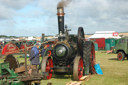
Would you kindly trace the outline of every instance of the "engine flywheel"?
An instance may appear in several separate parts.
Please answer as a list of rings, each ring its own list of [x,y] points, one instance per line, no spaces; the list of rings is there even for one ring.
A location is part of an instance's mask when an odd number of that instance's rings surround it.
[[[19,67],[19,63],[17,59],[12,55],[7,55],[4,61],[4,62],[8,62],[9,64],[9,68],[14,70]]]

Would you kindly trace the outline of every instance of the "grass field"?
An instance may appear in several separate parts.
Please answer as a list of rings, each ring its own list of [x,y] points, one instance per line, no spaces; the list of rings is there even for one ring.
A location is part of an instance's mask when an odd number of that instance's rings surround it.
[[[97,59],[97,63],[99,63],[102,69],[104,74],[100,76],[101,75],[93,75],[93,76],[89,81],[85,82],[87,85],[96,85],[94,84],[99,85],[128,85],[128,60],[120,61],[118,61],[116,57],[118,55],[112,54],[108,54],[101,52],[97,52],[99,53],[96,53],[97,58],[95,59]]]
[[[128,60],[120,61],[117,60],[116,55],[117,54],[107,54],[103,51],[100,51],[96,53],[96,62],[99,63],[102,69],[103,73],[103,75],[99,75],[95,74],[96,75],[91,75],[91,78],[87,81],[84,82],[84,84],[89,85],[128,85]],[[40,85],[47,85],[48,82],[52,82],[53,84],[54,85],[64,85],[68,82],[71,81],[71,75],[67,75],[61,76],[63,75],[59,76],[53,75],[53,78],[49,80],[44,80],[40,81],[43,83]],[[20,62],[22,61],[23,63],[24,59],[22,58],[18,58],[18,59]],[[1,62],[4,60],[0,59],[0,63]]]
[[[106,54],[105,52],[101,51],[100,51],[96,53],[96,62],[99,63],[102,69],[103,73],[103,75],[96,75],[96,74],[91,76],[91,77],[88,81],[84,82],[84,84],[89,85],[128,85],[128,60],[120,61],[117,60],[116,55],[117,54]],[[54,78],[54,77],[50,80],[43,80],[42,83],[43,85],[47,85],[48,82],[52,82],[53,84],[54,85],[64,85],[68,82],[71,81],[71,77],[69,77],[61,78],[61,75],[59,80],[59,78]]]

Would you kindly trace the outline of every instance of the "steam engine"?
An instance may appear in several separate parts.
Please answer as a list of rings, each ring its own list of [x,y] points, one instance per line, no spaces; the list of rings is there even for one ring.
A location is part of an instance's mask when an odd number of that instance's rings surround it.
[[[47,72],[48,74],[47,79],[50,79],[52,76],[53,71],[55,73],[73,73],[73,79],[76,80],[81,80],[79,79],[83,76],[83,72],[84,74],[95,73],[94,64],[95,66],[95,53],[94,44],[92,42],[88,41],[85,42],[84,33],[84,31],[82,27],[80,27],[79,26],[77,35],[69,35],[69,31],[71,31],[67,29],[67,26],[64,27],[64,9],[63,7],[59,7],[57,8],[58,22],[58,29],[59,31],[58,36],[58,40],[54,45],[52,50],[51,51],[51,56],[47,56],[43,57],[42,62],[41,68],[42,72]]]
[[[55,45],[53,51],[53,64],[54,64],[53,66],[54,72],[69,72],[73,69],[71,69],[73,64],[73,61],[76,56],[76,55],[80,55],[79,51],[78,50],[79,47],[77,46],[78,44],[77,45],[78,41],[78,36],[76,35],[69,35],[69,33],[67,32],[71,31],[67,29],[67,26],[64,27],[64,9],[62,7],[58,7],[57,9],[58,21],[58,31],[59,29],[58,41]],[[82,27],[78,28],[82,30],[83,33]],[[84,32],[83,35],[81,36],[84,36]],[[81,44],[82,46],[82,43]]]

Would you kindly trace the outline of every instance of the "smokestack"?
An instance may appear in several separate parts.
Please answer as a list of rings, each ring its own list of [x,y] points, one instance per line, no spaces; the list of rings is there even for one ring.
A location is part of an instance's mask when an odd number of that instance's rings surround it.
[[[65,7],[73,0],[62,0],[58,3],[57,7],[57,11],[58,19],[58,23],[59,35],[60,33],[64,34],[64,13],[65,15],[64,11],[64,7]]]
[[[64,16],[65,12],[64,14],[64,8],[62,7],[57,7],[57,13],[58,19],[58,23],[59,35],[60,33],[64,34]]]
[[[43,32],[42,35],[41,42],[45,42],[44,41],[45,34]]]

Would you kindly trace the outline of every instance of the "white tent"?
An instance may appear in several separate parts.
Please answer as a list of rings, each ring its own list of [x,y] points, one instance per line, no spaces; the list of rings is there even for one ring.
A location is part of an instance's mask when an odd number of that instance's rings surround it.
[[[121,38],[118,34],[117,32],[113,31],[96,31],[96,33],[88,38],[106,38],[104,39],[110,38],[114,38],[118,39]]]
[[[3,41],[5,39],[1,38],[0,37],[0,41]]]
[[[37,40],[33,37],[28,37],[27,41],[28,40]]]

